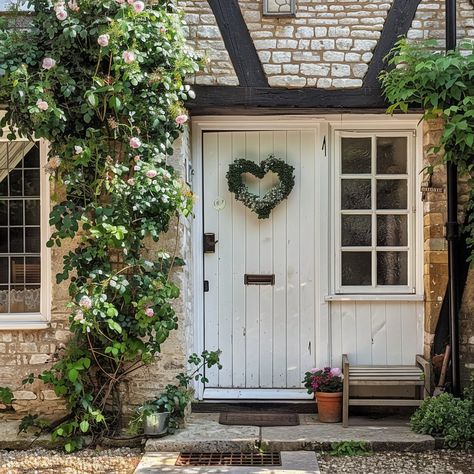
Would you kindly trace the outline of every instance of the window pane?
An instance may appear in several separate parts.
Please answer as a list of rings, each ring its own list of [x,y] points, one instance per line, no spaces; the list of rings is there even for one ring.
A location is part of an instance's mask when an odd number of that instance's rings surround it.
[[[25,230],[25,252],[30,253],[40,253],[40,236],[39,227],[26,227]]]
[[[10,210],[10,225],[12,226],[16,226],[23,225],[23,201],[19,200],[12,200],[9,202]]]
[[[40,200],[25,200],[25,225],[40,225]]]
[[[407,170],[407,137],[379,137],[377,140],[377,174],[406,174]]]
[[[379,215],[377,218],[377,246],[408,246],[408,219],[406,215]]]
[[[371,209],[371,181],[364,179],[343,179],[341,182],[341,195],[342,209],[346,210],[349,209]]]
[[[25,289],[24,285],[15,285],[10,292],[10,311],[13,313],[21,313],[25,311]]]
[[[25,156],[23,160],[23,166],[26,168],[39,168],[39,147],[36,143]]]
[[[0,226],[4,226],[8,225],[7,214],[8,216],[7,211],[8,206],[6,200],[0,200]]]
[[[30,286],[27,286],[24,291],[24,312],[40,312],[40,289],[39,285],[34,285]]]
[[[2,285],[0,285],[0,313],[7,313],[8,311],[8,303],[9,297],[8,286]]]
[[[8,228],[0,228],[0,253],[7,253],[8,251]]]
[[[7,196],[8,194],[8,176],[4,176],[5,173],[1,171],[0,172],[0,196]]]
[[[342,138],[342,174],[352,174],[371,173],[371,138]]]
[[[377,180],[377,209],[407,209],[407,180]]]
[[[23,253],[24,251],[24,246],[23,233],[24,227],[19,227],[21,228],[10,228],[10,250],[8,250],[12,253]]]
[[[342,215],[342,246],[372,246],[372,238],[371,225],[372,217],[369,215]]]
[[[342,252],[342,286],[366,286],[371,285],[371,252]]]
[[[40,189],[39,170],[25,170],[24,173],[25,187],[24,192],[25,190],[25,196],[38,196],[39,198],[40,193]]]
[[[29,284],[32,283],[40,283],[40,257],[27,257],[25,260],[25,282]]]
[[[25,282],[25,274],[24,257],[11,257],[10,261],[11,269],[11,284],[20,284]]]
[[[408,285],[408,256],[407,252],[377,252],[377,285]]]
[[[7,284],[8,282],[8,257],[0,257],[0,285],[3,284]]]
[[[10,191],[10,196],[21,196],[23,193],[23,180],[22,173],[24,173],[20,170],[12,170],[9,175]]]

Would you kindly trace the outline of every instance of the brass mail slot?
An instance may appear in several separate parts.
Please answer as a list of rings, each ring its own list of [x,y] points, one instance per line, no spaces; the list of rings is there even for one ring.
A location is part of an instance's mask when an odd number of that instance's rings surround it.
[[[258,274],[245,274],[244,277],[244,284],[247,285],[274,285],[275,283],[275,275],[273,274],[266,275]]]

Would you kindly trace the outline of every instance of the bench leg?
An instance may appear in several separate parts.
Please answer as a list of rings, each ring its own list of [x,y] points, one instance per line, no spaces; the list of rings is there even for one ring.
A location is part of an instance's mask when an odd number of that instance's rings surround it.
[[[343,421],[343,427],[345,428],[349,426],[348,418],[349,416],[349,365],[348,360],[346,355],[343,355],[343,411],[342,415]]]

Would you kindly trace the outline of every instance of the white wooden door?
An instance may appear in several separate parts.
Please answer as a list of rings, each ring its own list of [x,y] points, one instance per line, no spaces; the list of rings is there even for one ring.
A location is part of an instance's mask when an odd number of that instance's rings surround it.
[[[327,183],[328,176],[321,172],[318,133],[316,129],[303,130],[204,132],[203,137],[203,189],[204,233],[214,233],[217,242],[215,253],[204,253],[204,279],[208,281],[209,289],[204,298],[204,345],[207,350],[221,349],[223,370],[208,370],[209,383],[204,393],[204,398],[279,398],[306,397],[300,386],[305,371],[317,365],[318,318],[319,244],[321,206],[327,204],[319,202],[319,191],[322,180]],[[271,155],[286,161],[295,168],[296,183],[288,199],[277,206],[268,219],[261,220],[229,193],[226,177],[230,162],[243,157],[257,163]],[[253,177],[245,176],[246,181],[253,192],[263,194],[275,181],[276,177],[270,174],[260,181]],[[276,275],[274,285],[244,285],[244,274]]]

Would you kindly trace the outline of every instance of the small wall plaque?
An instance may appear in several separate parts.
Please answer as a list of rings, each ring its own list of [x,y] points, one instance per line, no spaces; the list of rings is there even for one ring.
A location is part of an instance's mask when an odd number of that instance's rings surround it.
[[[296,0],[263,0],[263,11],[264,15],[275,16],[287,16],[295,14],[296,6]]]

